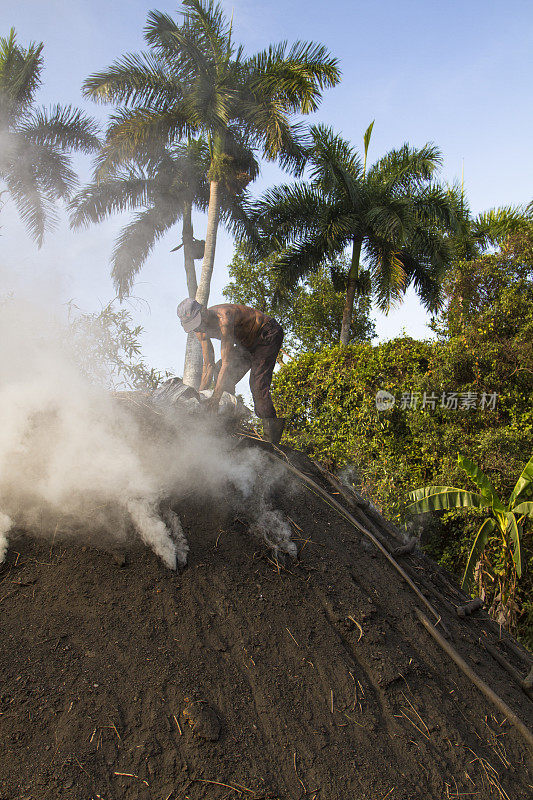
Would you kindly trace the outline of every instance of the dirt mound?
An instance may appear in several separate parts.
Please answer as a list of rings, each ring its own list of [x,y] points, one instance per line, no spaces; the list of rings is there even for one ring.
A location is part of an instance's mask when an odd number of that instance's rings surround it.
[[[174,505],[190,543],[189,565],[180,575],[167,570],[150,551],[136,544],[123,559],[104,550],[36,539],[21,532],[12,541],[0,576],[1,668],[0,708],[0,799],[5,800],[193,800],[222,798],[340,800],[422,800],[463,797],[525,799],[531,796],[533,769],[524,737],[470,682],[420,624],[415,608],[428,613],[412,589],[377,549],[316,492],[288,480],[286,490],[278,491],[273,504],[290,518],[299,552],[298,561],[280,565],[249,531],[249,520],[229,502],[210,504],[190,499]],[[502,639],[483,611],[461,620],[453,611],[465,598],[443,572],[418,552],[403,556],[400,564],[441,615],[456,650],[526,724],[533,725],[532,702],[480,642],[490,643],[522,676],[527,672],[527,655],[505,635]],[[284,454],[345,505],[350,499],[336,493],[310,461],[286,450]],[[390,550],[397,546],[386,523],[373,514],[373,528]],[[242,439],[240,447],[256,446]]]

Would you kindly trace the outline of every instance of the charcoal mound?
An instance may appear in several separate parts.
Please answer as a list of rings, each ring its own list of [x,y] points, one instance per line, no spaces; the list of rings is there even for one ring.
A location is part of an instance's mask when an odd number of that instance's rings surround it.
[[[376,545],[339,512],[336,500],[391,552],[398,546],[392,526],[376,512],[327,480],[323,471],[303,455],[282,447],[270,452],[312,478],[331,499],[304,483],[277,490],[272,503],[290,520],[299,558],[280,561],[251,532],[244,512],[237,517],[231,497],[209,504],[191,497],[174,504],[190,545],[189,564],[180,574],[166,569],[151,551],[136,543],[120,554],[67,541],[51,542],[20,531],[11,537],[10,550],[0,573],[0,799],[5,800],[245,800],[438,800],[463,797],[520,800],[531,797],[533,767],[527,738],[473,684],[422,626],[416,611],[430,612]],[[437,627],[474,671],[531,730],[533,703],[503,664],[526,676],[530,656],[506,634],[499,632],[482,609],[461,619],[454,610],[467,600],[451,577],[417,550],[396,557],[405,572],[442,617]],[[265,446],[243,436],[241,447]],[[499,662],[483,645],[498,651]]]

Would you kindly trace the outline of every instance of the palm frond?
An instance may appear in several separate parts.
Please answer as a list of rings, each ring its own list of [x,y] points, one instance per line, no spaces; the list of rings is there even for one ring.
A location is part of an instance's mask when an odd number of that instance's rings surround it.
[[[296,183],[274,187],[266,191],[260,200],[252,204],[251,211],[251,217],[260,227],[266,240],[274,235],[278,241],[289,242],[317,229],[317,193],[307,183]]]
[[[528,227],[532,223],[527,210],[519,206],[507,206],[491,209],[477,216],[472,222],[472,235],[475,240],[483,249],[500,244],[510,235]]]
[[[329,127],[321,124],[312,126],[310,130],[311,142],[308,153],[310,160],[310,182],[319,183],[325,191],[335,190],[335,185],[340,184],[349,195],[349,189],[347,183],[349,178],[359,180],[362,176],[362,165],[360,157],[349,143]]]
[[[39,248],[42,246],[46,231],[52,229],[57,222],[57,215],[53,203],[40,188],[35,172],[25,164],[25,169],[13,169],[4,177],[9,193],[15,204],[20,216],[30,235],[34,240]]]
[[[322,89],[336,85],[340,79],[340,71],[338,67],[338,60],[330,55],[324,46],[313,43],[296,41],[287,54],[287,42],[274,45],[248,59],[244,66],[248,73],[248,78],[251,91],[258,96],[280,101],[287,112],[307,114],[316,111],[320,104]]]
[[[28,143],[24,156],[25,160],[31,164],[36,178],[43,191],[53,200],[68,199],[78,184],[78,177],[71,167],[70,158],[55,147],[46,144],[36,145]]]
[[[18,127],[27,139],[37,144],[44,144],[67,151],[72,150],[80,150],[87,153],[95,152],[100,145],[98,137],[98,126],[96,122],[78,110],[69,106],[64,108],[56,105],[49,112],[44,109],[38,109]]]
[[[305,240],[291,244],[283,250],[274,266],[274,271],[278,279],[280,290],[287,290],[292,289],[305,277],[317,271],[331,253],[328,249],[327,243],[319,234]]]
[[[438,228],[432,228],[422,223],[417,222],[410,232],[407,243],[401,250],[399,256],[407,276],[406,287],[413,285],[427,312],[434,314],[441,308],[445,298],[443,286],[443,278],[452,260],[453,250],[451,240],[441,233]]]
[[[187,115],[183,108],[176,104],[173,108],[164,113],[145,108],[127,109],[119,109],[111,118],[106,134],[105,142],[97,156],[95,174],[97,178],[102,178],[124,163],[132,160],[160,158],[166,146],[193,132]]]
[[[200,75],[209,75],[214,80],[216,76],[217,59],[215,54],[209,52],[212,46],[212,41],[206,41],[206,37],[203,22],[198,19],[193,22],[190,18],[184,25],[178,26],[169,15],[156,11],[151,11],[148,15],[145,31],[145,39],[165,62],[171,74],[178,76],[190,85]]]
[[[379,196],[374,198],[362,211],[365,230],[377,239],[393,243],[398,250],[398,244],[405,241],[408,225],[412,217],[410,205],[400,199],[385,197],[381,203]]]
[[[42,52],[44,45],[32,42],[26,50],[17,44],[15,29],[11,28],[8,38],[0,38],[0,109],[4,118],[9,117],[14,118],[30,106],[40,85],[43,62]]]
[[[365,132],[363,139],[364,149],[364,160],[363,171],[366,175],[366,167],[368,151],[373,129],[375,121],[374,119],[370,124]]]
[[[178,219],[177,209],[165,204],[153,206],[136,214],[131,222],[124,227],[116,242],[112,256],[112,275],[113,283],[120,299],[127,296],[134,284],[135,278],[158,240],[165,234]]]
[[[70,223],[72,228],[77,228],[99,222],[112,213],[118,213],[133,209],[149,203],[153,194],[153,181],[141,173],[136,175],[133,171],[129,173],[118,173],[116,177],[92,184],[82,189],[72,200],[70,204]]]
[[[183,86],[179,79],[170,73],[166,64],[156,53],[130,53],[124,55],[106,70],[90,75],[83,84],[83,94],[96,102],[122,104],[133,106],[139,105],[157,108],[162,104],[168,105],[183,97]]]
[[[338,84],[342,78],[338,59],[330,54],[326,47],[321,44],[312,42],[296,41],[291,47],[287,57],[289,63],[294,64],[296,68],[306,73],[311,81],[315,82],[321,89],[332,87]],[[303,109],[301,113],[309,113]]]
[[[423,254],[418,256],[414,255],[413,251],[401,250],[398,257],[406,274],[405,291],[412,285],[415,290],[423,306],[428,313],[435,314],[443,305],[445,298],[441,280],[436,272],[432,271],[431,266]]]
[[[371,167],[368,173],[368,180],[387,184],[389,191],[399,191],[408,192],[422,186],[432,178],[436,170],[442,163],[442,155],[439,149],[433,143],[428,143],[419,149],[412,148],[406,143],[402,148],[391,150]]]
[[[231,32],[231,26],[226,19],[221,4],[210,0],[183,0],[183,5],[189,12],[186,19],[186,27],[190,27],[194,36],[200,34],[211,50],[213,59],[219,62],[228,61],[232,53]]]
[[[237,197],[229,192],[222,200],[220,214],[220,218],[227,230],[237,239],[242,242],[248,253],[255,252],[256,254],[261,247],[261,233],[259,229],[253,221],[249,213],[249,205],[247,197]]]
[[[454,236],[460,224],[460,217],[456,203],[449,190],[432,181],[413,196],[409,198],[412,208],[420,223],[431,228],[440,230]]]
[[[388,313],[400,300],[406,289],[407,277],[401,258],[399,249],[389,242],[373,236],[365,241],[366,262],[371,273],[371,279],[377,307],[384,313]]]

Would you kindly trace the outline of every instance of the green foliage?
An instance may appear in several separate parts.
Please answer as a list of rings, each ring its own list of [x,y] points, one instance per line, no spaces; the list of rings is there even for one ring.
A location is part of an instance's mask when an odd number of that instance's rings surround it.
[[[451,244],[455,263],[464,260],[473,260],[486,253],[489,248],[504,245],[508,238],[518,233],[526,233],[533,221],[533,207],[531,203],[527,206],[507,206],[490,209],[473,217],[471,213],[462,187],[453,186],[449,191],[449,198],[454,207],[457,220],[457,225],[452,237]]]
[[[415,523],[404,511],[414,487],[433,485],[448,487],[460,486],[465,474],[457,462],[457,453],[464,453],[488,476],[496,494],[508,498],[533,448],[533,233],[515,234],[499,252],[457,265],[445,285],[448,303],[434,324],[440,338],[426,343],[403,337],[373,347],[366,342],[304,354],[283,366],[273,378],[277,412],[288,418],[287,441],[324,460],[333,469],[351,471],[360,487],[391,518],[423,533],[423,542],[429,553],[457,575],[462,574],[485,513],[483,509],[469,511],[467,516],[453,507],[422,515]],[[517,588],[515,616],[518,634],[533,647],[533,617],[527,599],[533,589],[533,546],[530,533],[523,534],[521,552],[522,578]],[[505,619],[500,589],[506,566],[498,551],[490,545],[481,568],[486,599],[496,618]],[[397,400],[390,411],[377,411],[374,397],[379,389],[388,390]],[[441,405],[442,393],[457,392],[458,410]],[[468,392],[477,394],[477,408],[460,407]],[[401,402],[403,393],[417,396],[416,408]],[[533,501],[533,496],[515,496],[516,506]],[[495,393],[496,403],[481,403],[485,391],[485,402]],[[466,275],[468,292],[459,290]],[[529,505],[516,513],[529,514]]]
[[[143,330],[141,326],[133,326],[131,315],[127,309],[116,310],[111,302],[97,314],[81,313],[72,302],[69,306],[69,324],[67,333],[70,345],[78,355],[77,361],[84,374],[91,380],[100,382],[115,390],[132,389],[154,389],[169,373],[163,374],[147,366],[141,355],[140,337]]]
[[[347,257],[337,257],[308,277],[291,293],[280,292],[276,269],[276,255],[254,264],[239,248],[228,268],[231,281],[224,290],[224,295],[229,302],[247,305],[258,309],[276,318],[285,330],[284,349],[293,355],[309,351],[316,351],[333,345],[339,341],[345,292],[336,288],[332,279],[332,273],[339,284],[350,268]],[[370,303],[369,297],[361,297],[357,300],[351,327],[351,338],[355,341],[368,341],[375,335],[374,323],[369,319]]]
[[[497,547],[499,559],[504,568],[501,583],[501,604],[510,619],[514,610],[514,599],[517,578],[521,577],[522,566],[521,555],[521,544],[523,521],[533,507],[533,503],[516,504],[516,499],[533,494],[533,456],[528,462],[521,474],[512,492],[507,507],[499,498],[490,480],[476,464],[464,456],[458,455],[458,463],[478,489],[479,495],[454,487],[428,486],[410,493],[409,497],[411,502],[407,509],[414,513],[420,513],[446,510],[452,508],[485,508],[493,515],[484,520],[471,548],[461,583],[463,588],[471,589],[476,566],[480,560],[493,532],[498,531]],[[521,515],[517,522],[516,514]]]

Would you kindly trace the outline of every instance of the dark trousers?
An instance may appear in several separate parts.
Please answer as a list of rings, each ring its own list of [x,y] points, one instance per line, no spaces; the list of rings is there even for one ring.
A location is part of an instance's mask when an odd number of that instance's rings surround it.
[[[274,320],[270,320],[262,326],[256,343],[249,350],[236,342],[231,355],[225,390],[235,394],[235,386],[250,369],[250,387],[254,403],[254,409],[257,416],[263,419],[276,418],[276,412],[271,398],[270,389],[272,377],[278,354],[282,344],[284,333],[282,327]],[[220,362],[215,373],[215,381],[218,374]]]

